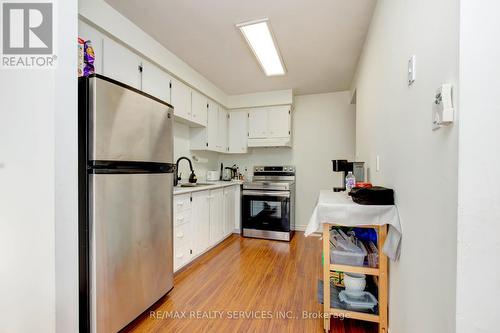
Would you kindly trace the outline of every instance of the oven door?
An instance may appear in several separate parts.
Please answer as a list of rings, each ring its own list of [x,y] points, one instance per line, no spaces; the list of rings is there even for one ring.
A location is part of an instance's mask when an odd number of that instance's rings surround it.
[[[265,230],[283,232],[290,232],[290,191],[253,190],[242,190],[242,223],[243,229],[248,229]]]

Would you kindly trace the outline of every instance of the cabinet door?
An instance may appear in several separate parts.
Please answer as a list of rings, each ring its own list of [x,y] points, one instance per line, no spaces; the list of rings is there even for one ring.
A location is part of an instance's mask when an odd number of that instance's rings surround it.
[[[137,89],[141,89],[141,75],[139,69],[141,59],[134,53],[122,45],[107,37],[104,37],[103,42],[103,71],[104,75],[128,85],[129,85]]]
[[[176,79],[172,79],[171,92],[171,103],[174,108],[174,115],[191,121],[191,89],[186,85]]]
[[[143,68],[142,75],[142,90],[147,93],[164,101],[170,104],[170,83],[171,77],[164,71],[157,66],[143,59],[142,64]]]
[[[208,101],[207,97],[198,92],[193,90],[192,93],[192,121],[202,126],[207,126],[207,105]]]
[[[210,206],[209,191],[201,191],[192,193],[192,215],[191,220],[193,227],[193,253],[195,256],[200,254],[206,250],[210,245]]]
[[[207,132],[206,131],[207,139],[207,144],[208,142],[207,148],[211,150],[217,150],[218,142],[219,109],[218,104],[212,101],[208,101],[208,108],[207,113],[208,111]]]
[[[218,243],[223,237],[224,210],[223,201],[223,189],[217,189],[212,191],[211,189],[209,199],[210,197],[210,245],[212,246]]]
[[[98,31],[89,25],[79,20],[78,23],[78,36],[86,41],[90,40],[94,50],[95,58],[94,62],[95,72],[99,74],[103,74],[102,68],[103,50],[103,35]]]
[[[268,138],[281,138],[290,136],[290,128],[291,122],[290,107],[286,106],[276,107],[269,108],[268,113]]]
[[[236,199],[236,186],[230,186],[225,188],[224,189],[224,237],[232,233],[235,225],[235,221]]]
[[[268,122],[268,113],[266,109],[253,109],[249,111],[248,126],[249,126],[248,137],[250,138],[267,138]]]
[[[228,153],[247,153],[248,133],[248,111],[246,110],[244,111],[235,111],[229,112],[228,127]]]
[[[218,151],[223,152],[227,152],[227,136],[228,118],[228,114],[227,110],[220,106],[219,105],[218,120],[218,126],[217,130],[218,138],[218,143],[217,145]]]

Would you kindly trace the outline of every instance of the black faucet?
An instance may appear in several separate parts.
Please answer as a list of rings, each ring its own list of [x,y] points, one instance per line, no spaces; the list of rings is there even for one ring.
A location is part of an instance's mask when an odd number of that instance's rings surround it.
[[[191,160],[188,158],[184,156],[178,158],[176,162],[175,174],[174,181],[174,186],[177,186],[179,181],[181,178],[178,171],[179,169],[179,162],[184,159],[188,161],[191,173],[189,177],[189,182],[191,183],[195,183],[197,182],[197,178],[194,172],[194,171]]]

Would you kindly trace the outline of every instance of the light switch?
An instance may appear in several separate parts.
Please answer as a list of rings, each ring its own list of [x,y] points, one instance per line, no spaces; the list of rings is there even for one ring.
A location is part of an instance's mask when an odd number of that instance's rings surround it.
[[[414,55],[412,55],[409,60],[408,63],[408,86],[410,86],[415,82],[416,78],[416,56]]]
[[[379,172],[380,170],[380,158],[378,154],[376,157],[376,171]]]

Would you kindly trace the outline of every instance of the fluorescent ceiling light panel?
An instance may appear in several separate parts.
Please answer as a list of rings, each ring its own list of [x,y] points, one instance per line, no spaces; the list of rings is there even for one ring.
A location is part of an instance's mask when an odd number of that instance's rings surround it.
[[[256,57],[267,76],[284,75],[285,73],[285,68],[282,60],[279,51],[268,23],[268,19],[264,19],[262,20],[254,21],[242,23],[237,25]]]

